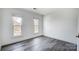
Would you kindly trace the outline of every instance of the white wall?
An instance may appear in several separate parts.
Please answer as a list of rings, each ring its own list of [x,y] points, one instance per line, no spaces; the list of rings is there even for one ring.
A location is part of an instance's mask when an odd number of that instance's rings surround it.
[[[2,15],[2,10],[0,8],[0,49],[1,51],[1,47],[2,35],[2,21],[1,18],[2,20],[2,16],[1,13]]]
[[[63,7],[62,9],[58,9],[53,12],[52,13],[45,16],[44,17],[44,35],[54,38],[61,40],[66,41],[73,43],[76,43],[76,37],[75,37],[77,33],[77,24],[76,13],[76,9],[69,9],[65,8],[65,10]]]
[[[43,22],[42,18],[43,20],[43,16],[35,13],[33,12],[28,11],[20,9],[10,9],[6,8],[8,9],[3,9],[3,12],[2,17],[3,15],[2,19],[3,17],[2,22],[2,28],[3,26],[2,31],[2,45],[4,45],[16,42],[28,39],[34,37],[38,36],[43,34],[43,25],[42,27],[43,23],[42,25]],[[12,17],[11,19],[12,15],[19,16],[21,16],[23,19],[22,34],[24,34],[20,37],[13,37],[12,34]],[[39,33],[38,34],[34,34],[33,31],[33,18],[38,18],[40,21],[40,26]]]
[[[78,11],[77,9],[78,13],[77,20],[78,18],[77,23],[77,36],[79,33],[79,8]],[[77,49],[79,52],[79,38],[77,38]]]

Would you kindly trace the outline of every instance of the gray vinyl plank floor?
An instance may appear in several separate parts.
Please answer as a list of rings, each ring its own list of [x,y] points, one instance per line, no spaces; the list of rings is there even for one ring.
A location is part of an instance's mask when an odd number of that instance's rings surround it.
[[[24,41],[13,44],[7,45],[2,47],[2,51],[77,51],[77,45],[72,43],[67,42],[55,39],[44,36],[39,36],[39,37],[26,40],[24,40]]]

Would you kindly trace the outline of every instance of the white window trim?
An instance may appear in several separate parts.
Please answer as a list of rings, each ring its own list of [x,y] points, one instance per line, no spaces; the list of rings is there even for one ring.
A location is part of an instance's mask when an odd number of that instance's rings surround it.
[[[33,30],[34,34],[38,34],[39,32],[39,24],[40,20],[36,18],[33,19],[33,20],[34,32]],[[34,19],[38,20],[38,25],[35,25],[34,23]],[[35,26],[38,26],[38,31],[36,33],[35,30]]]
[[[13,18],[11,18],[12,20],[12,37],[16,38],[17,37],[22,37],[23,35],[22,30],[22,26],[23,24],[21,26],[21,35],[19,35],[15,36],[14,33],[14,27],[13,22]],[[22,18],[22,21],[21,22],[23,23],[23,18],[20,16],[11,16],[14,17],[18,17]]]

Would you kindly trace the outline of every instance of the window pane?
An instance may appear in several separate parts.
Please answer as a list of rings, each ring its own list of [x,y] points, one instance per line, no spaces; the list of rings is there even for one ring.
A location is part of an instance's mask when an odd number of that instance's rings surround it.
[[[14,36],[20,36],[21,34],[21,26],[17,25],[15,25],[14,28]]]
[[[35,25],[34,33],[38,33],[38,25]]]
[[[20,17],[13,17],[13,25],[21,25],[22,23],[22,18]]]
[[[21,32],[22,19],[21,17],[13,17],[13,34],[14,36],[18,36],[22,35]]]
[[[39,20],[38,19],[34,19],[34,25],[39,25]]]

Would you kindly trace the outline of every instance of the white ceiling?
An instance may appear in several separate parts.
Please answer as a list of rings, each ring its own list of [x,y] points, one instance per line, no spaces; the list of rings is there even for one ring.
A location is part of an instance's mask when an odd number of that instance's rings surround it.
[[[56,10],[56,8],[36,8],[36,10],[35,10],[32,8],[23,8],[30,11],[31,11],[44,15],[46,15]]]

